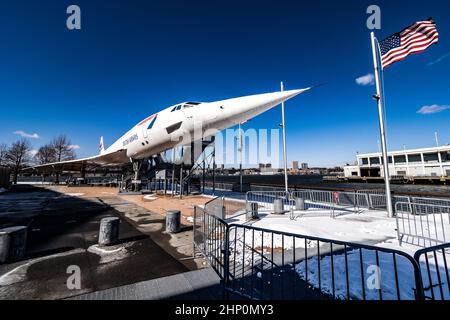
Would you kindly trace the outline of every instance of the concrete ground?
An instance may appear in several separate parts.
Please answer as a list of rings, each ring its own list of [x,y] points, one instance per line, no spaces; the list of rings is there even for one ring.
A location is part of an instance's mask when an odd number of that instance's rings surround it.
[[[23,260],[8,264],[0,265],[0,299],[62,299],[157,279],[168,279],[172,276],[186,273],[207,266],[203,259],[193,259],[192,228],[188,223],[183,223],[182,231],[174,236],[164,233],[165,218],[162,214],[148,210],[135,199],[117,195],[116,188],[90,188],[44,187],[21,186],[10,192],[0,195],[0,228],[16,225],[25,225],[29,227],[26,256]],[[107,216],[118,216],[122,218],[120,229],[120,243],[106,248],[96,246],[100,219]],[[74,266],[79,267],[81,274],[81,287],[77,289],[69,289],[67,283],[70,276],[67,269]],[[210,199],[204,198],[186,202],[188,206]],[[169,298],[171,291],[163,292],[159,289],[159,297]],[[215,288],[219,280],[211,278],[208,286]],[[168,209],[176,209],[175,201],[170,201]],[[159,288],[164,288],[165,281],[159,280]]]

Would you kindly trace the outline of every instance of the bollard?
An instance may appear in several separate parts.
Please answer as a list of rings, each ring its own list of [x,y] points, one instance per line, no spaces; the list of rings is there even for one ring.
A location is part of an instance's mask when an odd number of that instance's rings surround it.
[[[117,243],[119,238],[119,229],[120,219],[117,217],[107,217],[102,219],[100,224],[98,244],[101,246],[104,246],[113,245]]]
[[[259,219],[258,210],[258,203],[254,202],[247,202],[246,205],[246,219],[249,220]]]
[[[300,210],[302,211],[306,210],[305,200],[302,198],[296,198],[295,203],[295,208],[296,210]]]
[[[221,205],[216,205],[214,208],[214,210],[215,216],[223,220],[227,219],[226,218],[226,213],[225,206]]]
[[[0,263],[13,262],[22,259],[25,255],[27,236],[27,226],[17,226],[3,229],[0,229]]]
[[[171,234],[180,232],[181,228],[181,211],[177,210],[168,210],[166,216],[166,232],[171,233]]]
[[[284,210],[283,199],[274,199],[274,214],[284,214],[285,212]]]

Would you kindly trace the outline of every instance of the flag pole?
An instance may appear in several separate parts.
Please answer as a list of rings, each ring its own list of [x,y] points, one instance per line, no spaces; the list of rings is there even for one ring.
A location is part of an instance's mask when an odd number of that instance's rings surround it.
[[[282,126],[283,146],[283,154],[284,166],[285,186],[285,190],[287,194],[288,192],[288,182],[287,163],[287,155],[286,136],[285,117],[284,101],[283,99],[281,104],[282,114]],[[281,84],[281,92],[284,92],[284,85],[282,81]]]
[[[375,75],[377,94],[373,97],[377,100],[378,106],[378,111],[380,131],[380,135],[382,148],[383,164],[384,176],[385,180],[386,198],[387,211],[389,217],[394,217],[393,212],[391,192],[390,184],[389,167],[389,162],[388,157],[386,136],[383,112],[383,98],[381,94],[381,81],[378,54],[379,50],[377,46],[377,41],[375,37],[374,32],[371,32],[371,38],[373,58]]]
[[[241,123],[239,123],[239,143],[240,161],[239,166],[240,184],[240,191],[242,194],[243,190],[243,173],[242,169],[243,157],[243,139],[242,134]]]

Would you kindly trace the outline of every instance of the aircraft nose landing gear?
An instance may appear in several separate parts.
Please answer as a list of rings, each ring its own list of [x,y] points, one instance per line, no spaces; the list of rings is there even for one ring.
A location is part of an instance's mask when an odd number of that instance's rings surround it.
[[[142,161],[140,160],[132,160],[133,171],[134,173],[134,179],[132,180],[133,190],[131,191],[137,192],[141,190],[141,182],[139,174],[142,166]]]

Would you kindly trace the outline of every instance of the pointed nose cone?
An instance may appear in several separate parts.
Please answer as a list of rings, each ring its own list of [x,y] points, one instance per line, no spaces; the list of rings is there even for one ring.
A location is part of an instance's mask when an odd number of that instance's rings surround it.
[[[287,91],[279,92],[280,96],[280,99],[286,101],[302,93],[311,89],[312,88],[307,88],[303,89],[291,90]]]
[[[222,118],[225,118],[233,124],[237,124],[255,117],[282,103],[302,93],[311,89],[312,88],[306,88],[304,89],[292,90],[280,92],[276,92],[242,97],[216,102],[223,107],[224,111]]]

